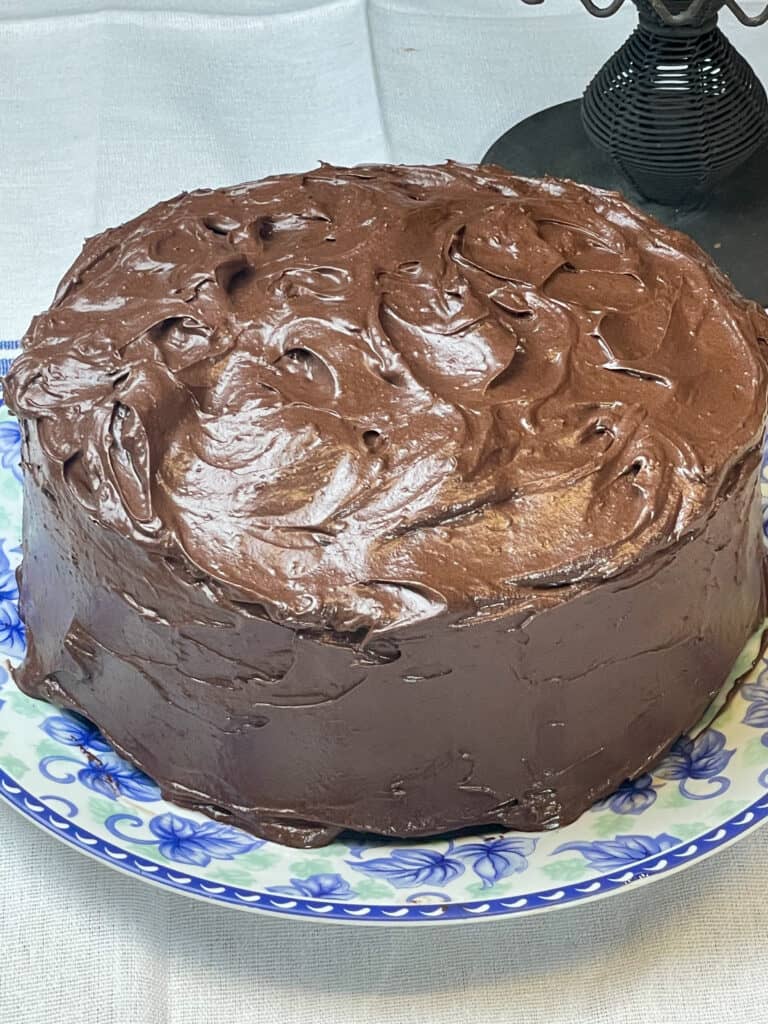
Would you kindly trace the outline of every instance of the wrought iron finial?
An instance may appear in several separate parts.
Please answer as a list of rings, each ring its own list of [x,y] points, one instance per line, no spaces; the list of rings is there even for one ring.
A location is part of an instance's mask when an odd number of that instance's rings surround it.
[[[626,0],[612,0],[604,7],[600,7],[591,0],[581,0],[582,4],[589,13],[596,17],[602,18],[609,17],[616,13],[623,5]],[[528,5],[533,6],[542,4],[545,0],[522,0]]]
[[[623,6],[624,0],[612,0],[607,6],[603,7],[598,6],[591,0],[581,0],[582,4],[589,13],[596,17],[603,18],[612,16]]]
[[[740,290],[768,308],[768,276],[764,270],[768,226],[768,98],[759,78],[718,27],[718,15],[727,8],[747,28],[768,24],[768,0],[632,0],[640,16],[632,34],[594,78],[581,98],[547,107],[508,129],[488,150],[484,159],[530,177],[553,175],[624,193],[637,205],[670,226],[687,232],[712,256]],[[586,10],[596,18],[609,18],[623,6],[622,0],[579,0]]]
[[[719,0],[717,4],[712,4],[711,0],[693,0],[689,7],[676,13],[672,12],[663,0],[649,0],[654,11],[665,25],[684,27],[698,23],[697,19],[709,8],[714,8],[709,16],[715,16],[717,9],[721,6],[726,6],[743,25],[750,27],[757,27],[768,22],[768,3],[761,13],[755,16],[748,15],[736,0]],[[585,7],[592,0],[581,0]]]
[[[725,4],[728,8],[743,25],[750,27],[758,27],[768,22],[768,3],[761,13],[755,16],[748,16],[735,0],[725,0]]]
[[[752,69],[717,27],[718,11],[727,6],[743,25],[755,27],[768,23],[768,2],[761,14],[749,16],[737,0],[632,0],[639,11],[639,24],[625,44],[601,69],[586,90],[580,107],[586,135],[597,148],[609,154],[642,195],[668,205],[694,204],[768,142],[768,97]],[[623,6],[624,0],[580,0],[585,9],[595,17],[609,18]],[[530,5],[544,0],[523,0]]]
[[[651,7],[663,24],[670,27],[687,27],[696,24],[701,15],[709,9],[709,18],[716,14],[717,9],[723,6],[727,7],[740,23],[748,27],[758,27],[768,22],[768,2],[760,14],[752,16],[747,13],[736,0],[718,0],[714,3],[710,0],[695,0],[687,6],[676,12],[672,11],[663,0],[650,0]],[[592,15],[599,18],[611,17],[623,6],[625,0],[610,0],[606,6],[600,6],[592,0],[581,0],[583,7]],[[522,0],[529,6],[541,5],[545,0]]]

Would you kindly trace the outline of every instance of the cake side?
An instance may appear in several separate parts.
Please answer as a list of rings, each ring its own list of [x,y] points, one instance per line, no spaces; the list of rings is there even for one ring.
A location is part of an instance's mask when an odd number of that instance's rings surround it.
[[[94,523],[65,490],[57,499],[28,479],[25,502],[26,551],[21,581],[21,608],[30,639],[29,653],[16,679],[24,692],[82,712],[95,721],[123,754],[158,781],[166,797],[290,846],[324,845],[344,827],[406,838],[480,824],[539,830],[567,823],[625,779],[646,770],[699,717],[719,690],[748,637],[766,616],[759,503],[755,488],[759,460],[756,452],[747,458],[700,534],[636,571],[535,612],[466,623],[457,615],[414,626],[356,650],[246,613],[194,575]],[[32,465],[40,452],[31,441]]]

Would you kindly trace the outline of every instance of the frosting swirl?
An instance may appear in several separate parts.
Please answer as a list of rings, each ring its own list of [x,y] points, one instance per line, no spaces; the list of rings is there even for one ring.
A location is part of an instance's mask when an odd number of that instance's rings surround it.
[[[759,345],[768,335],[763,311],[739,298],[695,244],[637,212],[616,195],[563,182],[522,180],[499,169],[452,164],[436,167],[331,167],[224,189],[195,191],[160,204],[129,223],[91,239],[60,285],[52,308],[34,320],[5,385],[9,404],[24,419],[35,420],[49,464],[32,471],[58,478],[94,519],[180,562],[227,597],[277,621],[367,637],[448,612],[461,621],[538,608],[627,569],[700,529],[745,453],[760,444],[766,405],[765,370]]]

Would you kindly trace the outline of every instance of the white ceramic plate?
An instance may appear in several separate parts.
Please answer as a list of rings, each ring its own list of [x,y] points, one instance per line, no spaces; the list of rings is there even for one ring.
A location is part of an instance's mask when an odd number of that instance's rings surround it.
[[[117,757],[90,723],[20,694],[4,669],[0,669],[0,796],[38,825],[83,852],[143,880],[219,904],[285,916],[356,923],[418,924],[489,920],[557,909],[616,893],[689,866],[738,839],[768,818],[768,664],[762,661],[704,733],[680,741],[654,773],[627,784],[567,828],[543,834],[480,832],[448,840],[408,842],[350,836],[319,850],[299,851],[263,841],[163,801],[152,781]],[[19,559],[21,497],[18,426],[3,406],[0,410],[0,654],[14,661],[24,654],[24,631],[16,609],[15,566]],[[749,664],[757,651],[754,638],[739,664]]]

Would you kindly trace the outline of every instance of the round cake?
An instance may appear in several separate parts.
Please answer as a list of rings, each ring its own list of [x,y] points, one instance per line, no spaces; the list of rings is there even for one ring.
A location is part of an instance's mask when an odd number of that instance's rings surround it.
[[[346,828],[408,838],[485,824],[538,831],[567,823],[620,783],[646,770],[703,714],[766,612],[758,476],[766,407],[766,316],[741,298],[693,243],[636,211],[617,195],[559,181],[522,179],[494,167],[333,167],[182,195],[88,241],[47,311],[33,321],[5,384],[7,402],[22,422],[25,502],[21,607],[29,648],[16,678],[23,691],[85,714],[174,801],[288,845],[321,845]]]

